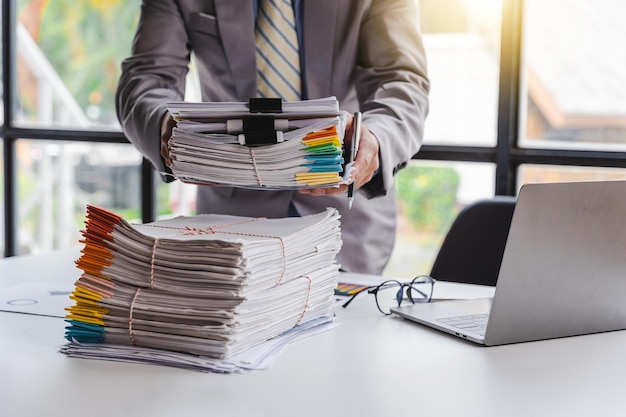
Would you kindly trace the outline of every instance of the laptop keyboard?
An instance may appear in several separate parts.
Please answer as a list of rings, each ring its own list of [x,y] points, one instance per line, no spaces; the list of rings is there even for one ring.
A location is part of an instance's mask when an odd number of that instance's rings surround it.
[[[487,324],[488,318],[488,314],[484,313],[485,314],[465,315],[466,316],[449,317],[437,319],[437,321],[464,331],[465,332],[469,332],[480,335],[480,336],[484,336]]]

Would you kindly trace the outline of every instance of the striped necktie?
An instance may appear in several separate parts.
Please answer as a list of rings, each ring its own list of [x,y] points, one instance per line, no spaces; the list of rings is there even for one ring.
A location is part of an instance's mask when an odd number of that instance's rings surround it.
[[[297,34],[295,28],[295,21],[293,8],[290,0],[259,0],[255,34],[256,38],[257,92],[259,97],[280,97],[285,101],[296,101],[301,99],[301,86],[300,63]]]

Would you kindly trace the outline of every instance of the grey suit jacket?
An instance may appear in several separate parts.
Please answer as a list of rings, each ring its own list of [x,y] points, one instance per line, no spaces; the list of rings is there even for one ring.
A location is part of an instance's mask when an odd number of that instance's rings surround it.
[[[338,257],[344,270],[379,274],[388,262],[395,240],[396,212],[393,176],[419,151],[423,134],[423,124],[427,113],[429,85],[426,74],[426,61],[418,25],[418,11],[414,0],[303,0],[303,46],[306,90],[309,98],[336,96],[343,111],[363,111],[363,125],[379,139],[381,169],[374,179],[356,193],[353,208],[348,211],[346,195],[317,197],[288,191],[262,191],[214,187],[198,187],[197,212],[224,213],[247,216],[284,217],[291,201],[301,215],[316,213],[332,205],[341,211],[344,245]],[[203,101],[244,101],[256,96],[256,76],[253,2],[248,0],[144,0],[137,32],[132,46],[132,56],[123,62],[116,103],[119,119],[128,138],[152,163],[158,172],[168,172],[160,155],[160,122],[166,111],[166,101],[183,99],[185,78],[192,53],[199,73]]]

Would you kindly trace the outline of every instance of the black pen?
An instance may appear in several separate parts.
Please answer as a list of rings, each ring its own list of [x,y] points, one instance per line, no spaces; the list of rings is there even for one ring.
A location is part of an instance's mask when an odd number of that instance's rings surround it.
[[[352,140],[351,149],[350,162],[354,163],[358,152],[360,136],[361,136],[361,112],[354,112],[354,127],[353,132],[354,132]],[[353,202],[354,190],[354,181],[348,185],[348,206],[350,210]]]

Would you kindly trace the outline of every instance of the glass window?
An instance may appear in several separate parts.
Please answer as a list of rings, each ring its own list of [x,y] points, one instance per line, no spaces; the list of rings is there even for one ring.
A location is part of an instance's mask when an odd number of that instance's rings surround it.
[[[579,166],[566,166],[546,165],[524,164],[519,167],[519,182],[518,189],[523,184],[527,183],[546,182],[583,181],[608,180],[626,180],[626,169],[618,168],[585,167]]]
[[[170,183],[166,183],[160,182],[157,189],[157,215],[160,219],[178,216],[189,216],[195,214],[196,196],[197,185],[189,184],[177,180]]]
[[[129,220],[140,219],[140,155],[128,144],[101,144],[74,142],[60,142],[40,140],[19,140],[17,144],[18,244],[18,254],[29,254],[70,247],[77,243],[84,224],[86,205],[91,204],[110,209]]]
[[[3,172],[2,178],[0,181],[0,199],[0,258],[4,257],[5,250],[4,246],[5,240],[5,210],[4,187],[4,145],[0,149],[0,172]]]
[[[16,31],[17,57],[17,88],[16,125],[50,126],[75,129],[102,128],[120,129],[115,113],[114,95],[120,73],[120,62],[129,55],[139,12],[139,0],[84,1],[62,0],[48,1],[18,0],[18,15]]]
[[[480,163],[459,163],[430,161],[413,161],[396,175],[398,199],[398,219],[396,241],[391,260],[383,275],[405,278],[411,278],[417,275],[429,273],[445,234],[458,213],[467,204],[476,200],[494,197],[495,165]]]
[[[501,0],[420,0],[421,25],[427,56],[429,77],[431,82],[430,103],[430,110],[426,123],[424,142],[428,144],[439,144],[495,146],[497,130],[497,117],[501,12]]]
[[[626,37],[626,2],[619,0],[525,0],[524,40],[523,45],[524,63],[523,72],[525,81],[522,95],[525,121],[521,145],[528,147],[614,150],[626,151],[626,49],[619,42]]]

